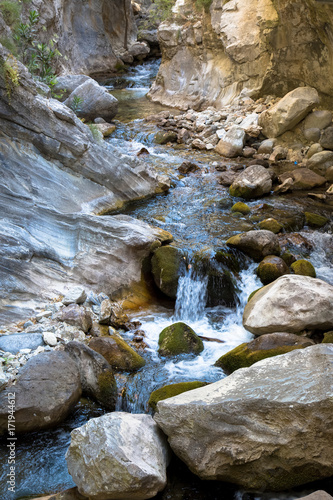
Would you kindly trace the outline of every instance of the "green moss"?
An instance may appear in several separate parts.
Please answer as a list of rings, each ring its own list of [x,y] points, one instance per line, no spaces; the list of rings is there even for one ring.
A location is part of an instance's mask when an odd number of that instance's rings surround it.
[[[141,368],[145,365],[145,360],[133,349],[125,341],[119,334],[115,334],[108,337],[103,337],[93,338],[89,343],[89,347],[98,352],[106,359],[113,369],[118,370],[131,371],[135,371]]]
[[[198,337],[192,328],[182,322],[178,322],[167,327],[160,333],[159,340],[159,354],[163,356],[171,356],[186,353],[190,353],[199,354],[204,348],[202,340]]]
[[[264,287],[261,287],[257,289],[252,292],[251,293],[248,298],[247,302],[249,302],[257,292],[263,288]]]
[[[328,331],[330,332],[325,332],[324,335],[324,339],[323,337],[322,343],[333,343],[333,331]]]
[[[248,348],[248,344],[244,343],[220,357],[215,363],[215,366],[223,369],[228,374],[229,374],[240,368],[248,367],[261,360],[264,359],[280,355],[285,354],[293,350],[304,348],[302,345],[290,346],[282,346],[266,350],[260,350],[252,351]]]
[[[110,369],[110,371],[106,371],[100,374],[98,378],[98,386],[99,390],[97,394],[96,393],[96,398],[102,405],[108,409],[113,410],[115,409],[117,397],[117,387],[115,378],[113,373]]]
[[[238,273],[240,270],[240,264],[236,253],[237,251],[236,250],[228,249],[221,249],[216,252],[215,257],[216,261],[226,266],[230,271]]]
[[[198,381],[191,382],[184,382],[175,384],[171,384],[163,387],[152,392],[149,399],[148,404],[155,412],[156,408],[158,402],[178,395],[182,393],[202,387],[208,384],[207,383]]]
[[[283,228],[283,225],[279,223],[276,219],[272,218],[269,218],[262,221],[258,224],[261,230],[267,230],[271,231],[275,234],[279,233]]]
[[[305,212],[305,217],[307,225],[311,227],[319,228],[324,226],[328,221],[329,220],[325,217],[318,214],[313,213],[309,212]]]
[[[175,247],[167,245],[160,247],[155,251],[151,261],[152,265],[152,271],[155,283],[162,292],[170,298],[175,299],[177,294],[178,283],[178,279],[185,267],[185,262],[184,257],[181,251]]]
[[[177,140],[177,133],[170,131],[160,131],[155,134],[154,141],[156,143],[160,145],[163,145],[168,143],[169,142],[176,142]]]
[[[291,264],[291,268],[295,274],[300,275],[307,276],[315,278],[316,276],[316,272],[314,266],[308,261],[304,259],[303,259],[295,261]]]
[[[229,189],[230,196],[237,197],[245,199],[249,199],[253,197],[252,196],[253,191],[251,188],[244,186],[235,186],[232,184]]]
[[[195,5],[197,9],[204,9],[208,14],[211,4],[212,4],[212,0],[195,0]]]
[[[286,250],[281,256],[281,257],[289,267],[290,267],[292,263],[296,261],[296,257],[288,250]]]
[[[231,211],[234,212],[238,212],[244,215],[246,215],[251,212],[251,211],[250,207],[246,204],[242,202],[237,202],[231,207]]]
[[[266,285],[274,281],[278,278],[285,274],[289,274],[289,269],[287,265],[284,260],[279,257],[275,256],[267,256],[262,260],[257,269],[257,274],[263,284]]]

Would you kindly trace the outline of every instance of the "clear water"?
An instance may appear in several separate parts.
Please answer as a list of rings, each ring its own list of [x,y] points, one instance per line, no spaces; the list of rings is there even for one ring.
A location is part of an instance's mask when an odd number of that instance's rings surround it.
[[[191,256],[200,254],[212,257],[217,249],[223,246],[230,235],[255,227],[255,221],[251,217],[232,214],[229,210],[233,203],[226,188],[219,185],[213,162],[222,160],[216,153],[198,152],[183,147],[157,146],[153,140],[157,128],[144,118],[165,108],[149,102],[145,96],[158,67],[159,61],[134,67],[121,83],[110,80],[105,84],[120,102],[116,133],[107,141],[124,152],[134,156],[145,146],[150,154],[139,157],[151,167],[171,177],[173,186],[169,193],[127,207],[127,213],[171,232],[177,245],[183,249]],[[222,370],[213,365],[221,355],[254,337],[242,327],[242,314],[249,294],[261,286],[255,274],[256,264],[251,264],[241,270],[237,277],[238,295],[237,306],[233,308],[223,307],[205,308],[207,279],[191,267],[180,281],[175,310],[155,305],[149,309],[138,312],[134,318],[140,321],[147,348],[143,354],[147,363],[144,369],[135,374],[117,374],[117,382],[120,393],[124,389],[125,397],[119,397],[117,410],[129,411],[138,413],[148,411],[147,402],[152,391],[169,383],[196,380],[213,382],[225,376]],[[65,455],[70,439],[70,430],[81,425],[90,418],[102,414],[103,410],[92,404],[79,404],[75,413],[57,430],[21,436],[18,445],[18,467],[20,471],[17,483],[17,492],[14,497],[0,495],[1,499],[15,500],[25,496],[45,494],[72,487],[73,483],[67,471]],[[162,500],[177,498],[199,500],[207,498],[245,500],[258,498],[272,500],[276,498],[289,500],[303,496],[307,492],[295,490],[284,495],[268,494],[257,497],[220,483],[209,484],[201,482],[175,460],[171,474],[173,478],[165,491],[157,497]],[[158,356],[158,340],[160,332],[175,321],[185,321],[197,334],[212,340],[204,340],[204,350],[199,356],[185,355],[170,359]],[[315,265],[319,277],[333,283],[332,248],[332,235],[318,232],[305,233],[312,239],[314,246],[310,259]],[[295,207],[302,211],[309,202],[287,196],[275,198],[270,196],[269,203],[273,210]],[[189,159],[199,165],[201,172],[184,177],[177,171],[182,162]],[[6,492],[6,471],[4,467],[0,474],[0,491]],[[5,464],[6,450],[4,442],[0,454],[0,461]],[[265,199],[248,203],[253,207],[261,204]],[[133,334],[128,333],[124,336],[130,341]]]

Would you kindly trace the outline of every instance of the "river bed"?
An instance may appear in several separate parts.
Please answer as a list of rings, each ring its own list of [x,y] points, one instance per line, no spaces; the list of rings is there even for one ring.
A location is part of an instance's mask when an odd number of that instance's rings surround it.
[[[120,102],[116,132],[108,141],[126,154],[135,156],[144,146],[150,154],[141,155],[141,159],[160,172],[168,175],[172,180],[172,187],[169,192],[128,206],[122,212],[171,232],[174,237],[174,244],[186,253],[188,263],[200,253],[211,258],[218,249],[223,247],[227,239],[232,235],[255,227],[256,222],[248,216],[242,216],[229,212],[233,202],[226,188],[218,184],[214,163],[221,159],[215,152],[200,152],[188,149],[184,146],[156,145],[153,140],[157,127],[144,119],[149,115],[164,110],[163,106],[151,103],[145,96],[158,68],[159,61],[154,61],[131,69],[128,75],[104,83]],[[212,365],[222,354],[254,337],[242,327],[242,315],[249,293],[262,286],[255,273],[256,265],[245,259],[241,270],[234,277],[237,288],[237,302],[235,307],[221,306],[206,308],[207,278],[189,267],[180,282],[175,308],[158,304],[135,313],[133,319],[141,322],[140,330],[144,331],[147,348],[143,354],[148,364],[137,374],[117,376],[118,388],[126,396],[119,399],[117,409],[137,413],[148,411],[147,402],[151,391],[170,383],[195,380],[213,382],[225,376],[222,370]],[[17,493],[10,500],[15,500],[60,491],[75,485],[68,473],[64,456],[70,441],[70,431],[93,417],[101,415],[105,412],[95,404],[85,400],[80,403],[72,416],[60,427],[54,430],[35,433],[19,438],[17,450]],[[215,499],[294,499],[322,487],[324,483],[294,490],[283,494],[270,494],[258,495],[246,493],[228,484],[203,482],[190,473],[176,460],[171,469],[170,479],[167,489],[156,498],[165,500],[178,499],[188,500]],[[178,320],[186,321],[199,335],[221,341],[204,341],[204,351],[198,356],[181,356],[171,360],[162,359],[157,355],[158,337],[162,329]],[[332,246],[332,234],[305,229],[303,234],[313,242],[314,248],[309,257],[315,266],[319,277],[333,284],[332,257],[327,249]],[[255,207],[265,202],[272,206],[272,210],[304,210],[304,205],[315,207],[317,203],[292,195],[252,201],[248,205]],[[200,167],[200,172],[185,177],[179,174],[178,168],[184,160],[191,160]],[[6,491],[6,469],[0,475],[0,491]],[[332,482],[326,481],[325,491],[333,492]],[[131,340],[131,333],[124,333],[125,339]],[[0,459],[4,459],[3,451]]]

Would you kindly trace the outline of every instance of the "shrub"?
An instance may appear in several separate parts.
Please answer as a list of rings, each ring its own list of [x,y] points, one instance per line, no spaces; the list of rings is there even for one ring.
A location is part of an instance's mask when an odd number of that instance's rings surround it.
[[[7,25],[12,26],[13,26],[19,21],[21,12],[21,3],[17,1],[13,0],[1,0],[0,3],[0,10],[4,19]]]

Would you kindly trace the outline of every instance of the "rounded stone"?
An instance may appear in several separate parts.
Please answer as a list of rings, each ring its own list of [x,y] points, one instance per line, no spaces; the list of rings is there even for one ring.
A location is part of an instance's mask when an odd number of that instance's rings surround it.
[[[317,214],[309,212],[305,212],[305,216],[307,225],[311,227],[318,228],[323,227],[328,221],[328,219],[324,216]]]
[[[198,354],[203,351],[204,348],[202,340],[196,334],[193,329],[183,322],[178,322],[167,327],[160,333],[159,340],[159,354],[162,356],[172,356],[185,353],[191,353]]]
[[[286,274],[290,273],[288,266],[282,258],[272,255],[274,256],[267,256],[263,259],[259,265],[257,270],[257,274],[263,284],[266,285],[272,282],[278,278]]]
[[[238,212],[244,215],[246,215],[251,212],[251,211],[250,207],[246,204],[242,202],[237,202],[231,207],[231,211],[234,212]]]
[[[310,277],[316,278],[316,272],[314,266],[309,261],[304,259],[300,259],[292,263],[290,267],[291,267],[292,271],[297,275],[309,276]]]
[[[274,233],[275,234],[279,233],[283,228],[283,225],[279,223],[276,219],[272,218],[268,218],[260,222],[258,225],[262,230],[268,230]]]

